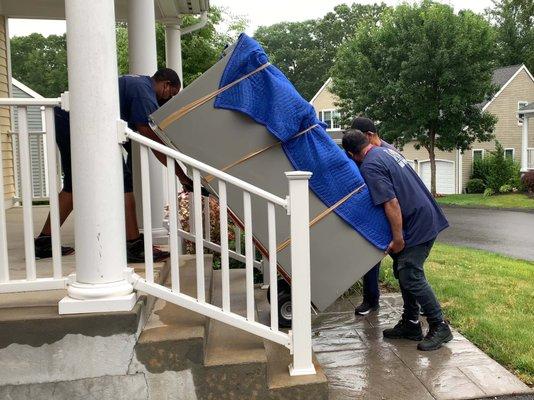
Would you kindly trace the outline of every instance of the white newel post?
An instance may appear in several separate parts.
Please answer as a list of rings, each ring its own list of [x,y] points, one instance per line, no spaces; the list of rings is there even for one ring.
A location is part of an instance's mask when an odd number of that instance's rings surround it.
[[[132,286],[125,278],[127,269],[125,243],[125,224],[121,150],[118,141],[119,100],[118,95],[114,0],[92,0],[89,11],[86,0],[68,0],[66,6],[68,65],[73,183],[76,246],[76,274],[69,283],[68,294],[59,304],[59,314],[107,311],[128,311],[134,306],[136,299]]]
[[[527,172],[528,170],[528,135],[529,123],[529,119],[527,115],[523,116],[522,138],[521,157],[521,172]]]
[[[128,25],[129,55],[129,73],[152,76],[157,70],[157,54],[154,0],[129,0],[127,21]],[[163,166],[150,151],[149,158],[149,165],[151,188],[151,198],[152,234],[155,239],[166,237],[168,232],[163,226],[164,210],[168,198],[166,180],[166,172]],[[134,187],[136,200],[140,201],[141,197],[140,183],[139,150],[138,145],[133,145]],[[138,222],[142,221],[141,208],[138,204]]]
[[[316,373],[312,358],[311,321],[311,289],[310,266],[310,242],[309,219],[309,190],[308,185],[312,172],[295,171],[286,173],[289,183],[290,232],[291,242],[291,267],[292,317],[293,363],[289,366],[290,376],[311,375]]]

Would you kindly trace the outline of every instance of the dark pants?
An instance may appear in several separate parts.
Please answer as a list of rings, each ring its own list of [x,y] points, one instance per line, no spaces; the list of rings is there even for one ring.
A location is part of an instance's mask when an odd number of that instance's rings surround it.
[[[379,286],[379,280],[380,262],[377,264],[363,276],[363,300],[368,303],[372,305],[378,304],[380,295]]]
[[[431,241],[412,247],[406,249],[396,254],[392,254],[393,262],[393,269],[395,276],[399,281],[404,304],[403,319],[415,321],[419,319],[419,305],[422,309],[424,314],[427,318],[429,324],[436,324],[443,321],[443,314],[439,303],[433,291],[426,278],[423,267],[435,241]]]

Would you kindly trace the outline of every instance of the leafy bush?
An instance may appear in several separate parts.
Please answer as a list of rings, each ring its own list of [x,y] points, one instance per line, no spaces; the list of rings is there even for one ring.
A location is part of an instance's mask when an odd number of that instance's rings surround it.
[[[495,194],[495,191],[493,189],[488,187],[489,188],[486,188],[483,194],[484,197],[489,197]]]
[[[520,172],[520,167],[518,163],[506,158],[504,149],[500,143],[496,140],[495,145],[495,150],[491,152],[488,156],[481,160],[474,161],[472,178],[477,179],[482,179],[486,188],[492,189],[493,193],[499,193],[501,188],[506,185],[511,186],[511,189],[521,187]]]
[[[483,193],[485,189],[485,185],[483,180],[478,178],[474,178],[470,180],[469,180],[466,187],[467,193],[473,194],[482,193]]]
[[[524,174],[521,181],[525,189],[529,194],[534,195],[534,171],[529,171]]]
[[[499,193],[503,194],[512,192],[513,190],[513,189],[512,185],[508,184],[504,184],[506,185],[502,185],[499,189]]]

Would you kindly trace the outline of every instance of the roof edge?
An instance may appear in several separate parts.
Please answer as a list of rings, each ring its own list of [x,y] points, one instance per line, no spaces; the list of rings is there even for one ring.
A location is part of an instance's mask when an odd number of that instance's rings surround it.
[[[332,79],[330,76],[326,81],[313,97],[310,101],[310,103],[313,103],[317,98],[332,81]]]
[[[491,100],[490,100],[483,106],[482,111],[485,111],[493,102],[507,87],[517,76],[523,69],[534,83],[534,78],[533,76],[525,65],[526,64],[521,64],[520,68],[515,72],[512,76],[498,91],[492,98]]]
[[[44,98],[44,97],[35,91],[24,84],[13,77],[11,77],[12,85],[16,86],[16,87],[32,97],[33,98]]]

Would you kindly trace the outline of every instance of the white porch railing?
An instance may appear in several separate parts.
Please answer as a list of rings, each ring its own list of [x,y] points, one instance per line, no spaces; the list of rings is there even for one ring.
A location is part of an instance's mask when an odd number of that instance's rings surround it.
[[[534,148],[528,148],[527,151],[527,167],[529,170],[533,170],[534,168]]]
[[[308,181],[311,174],[306,172],[287,172],[289,183],[289,195],[286,200],[151,140],[127,128],[124,140],[131,139],[140,145],[144,226],[150,226],[150,185],[148,169],[148,155],[151,148],[167,156],[167,180],[169,197],[170,259],[171,287],[169,288],[154,282],[152,254],[152,240],[149,234],[145,236],[145,278],[132,273],[130,280],[135,289],[148,293],[193,311],[288,347],[293,355],[293,363],[289,370],[292,375],[304,375],[316,373],[312,361],[311,333],[310,264],[309,233],[309,202]],[[266,200],[268,222],[269,283],[271,292],[270,327],[255,320],[253,267],[257,263],[261,269],[261,262],[255,260],[252,226],[251,194]],[[293,313],[292,330],[287,333],[278,329],[277,283],[277,255],[275,207],[283,207],[290,216],[291,236],[292,290],[292,309]],[[202,207],[201,185],[201,171],[218,179],[220,218],[220,244],[212,243],[208,233],[209,223],[204,217],[207,209]],[[178,228],[178,209],[176,191],[175,161],[183,163],[192,171],[194,189],[193,200],[190,204],[190,233]],[[227,190],[228,184],[243,191],[245,252],[241,254],[239,241],[241,236],[240,230],[236,231],[236,251],[230,250],[228,240],[228,223]],[[179,275],[179,237],[195,242],[197,298],[182,293]],[[204,247],[221,253],[222,308],[206,302]],[[230,303],[230,282],[229,257],[245,262],[246,274],[246,317],[231,311]]]
[[[20,163],[20,188],[23,212],[24,240],[25,268],[25,279],[11,279],[7,240],[6,220],[5,215],[3,177],[0,173],[0,293],[46,290],[65,288],[67,280],[63,275],[61,260],[61,245],[59,223],[58,194],[56,190],[51,190],[49,196],[51,219],[52,245],[52,276],[37,279],[34,239],[34,224],[32,208],[33,195],[32,190],[32,175],[30,153],[30,134],[27,121],[27,107],[32,106],[45,106],[46,136],[46,157],[48,164],[48,181],[51,188],[57,188],[57,174],[55,128],[53,107],[60,104],[60,99],[0,98],[0,106],[17,106],[19,126],[18,133],[18,159]],[[1,152],[0,153],[0,165],[2,165]]]

